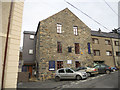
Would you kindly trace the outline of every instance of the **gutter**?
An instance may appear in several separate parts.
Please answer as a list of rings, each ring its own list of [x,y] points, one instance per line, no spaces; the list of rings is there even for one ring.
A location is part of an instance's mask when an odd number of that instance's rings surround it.
[[[112,38],[110,38],[111,40],[112,52],[114,65],[116,68],[116,65],[114,53],[113,45]]]
[[[1,84],[3,90],[4,84],[4,77],[5,73],[6,61],[7,56],[8,42],[9,37],[8,39],[9,36],[10,28],[11,17],[12,13],[13,1],[14,0],[11,0],[11,4],[10,9],[9,17],[7,30],[7,34],[5,46],[4,58],[3,65],[2,78],[2,86]]]

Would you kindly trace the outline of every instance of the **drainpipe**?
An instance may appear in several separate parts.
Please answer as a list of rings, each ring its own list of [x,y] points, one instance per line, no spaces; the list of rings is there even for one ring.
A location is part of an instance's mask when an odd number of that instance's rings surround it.
[[[114,64],[115,68],[116,66],[115,59],[113,46],[112,38],[111,37],[111,41],[112,51]]]
[[[7,52],[8,46],[8,40],[10,29],[11,16],[12,12],[13,0],[11,0],[11,4],[10,9],[9,17],[7,30],[7,34],[5,46],[4,58],[3,65],[2,78],[2,86],[1,84],[3,90],[4,82],[5,69],[6,65],[5,67],[6,63]]]

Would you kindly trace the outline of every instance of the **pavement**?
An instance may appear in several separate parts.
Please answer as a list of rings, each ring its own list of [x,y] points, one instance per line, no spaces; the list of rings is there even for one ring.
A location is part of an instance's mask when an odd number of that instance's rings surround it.
[[[100,74],[94,77],[90,77],[84,80],[78,80],[80,81],[74,80],[62,80],[58,82],[57,83],[54,79],[50,80],[43,81],[31,82],[22,83],[18,83],[18,87],[16,88],[49,88],[53,90],[60,90],[66,88],[118,88],[118,77],[120,78],[120,76],[118,76],[118,72],[118,71],[114,71],[116,72],[112,72],[111,74]]]

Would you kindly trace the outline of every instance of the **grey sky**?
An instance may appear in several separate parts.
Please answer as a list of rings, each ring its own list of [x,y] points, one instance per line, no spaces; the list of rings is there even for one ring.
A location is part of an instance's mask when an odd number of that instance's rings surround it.
[[[118,16],[105,4],[104,0],[65,0],[71,3],[78,8],[96,20],[103,25],[109,29],[110,30],[107,30],[90,19],[79,11],[72,7],[63,0],[31,0],[25,0],[24,4],[23,19],[22,30],[21,45],[22,47],[23,41],[23,31],[36,31],[37,29],[38,22],[64,9],[67,7],[68,8],[77,16],[89,27],[93,30],[98,30],[100,27],[102,31],[107,32],[108,32],[115,28],[118,28]],[[118,1],[120,0],[106,0],[110,6],[114,9],[115,12],[118,13]]]

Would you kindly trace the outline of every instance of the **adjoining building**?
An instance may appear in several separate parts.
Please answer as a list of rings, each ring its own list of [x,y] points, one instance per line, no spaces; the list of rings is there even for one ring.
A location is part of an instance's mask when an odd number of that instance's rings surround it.
[[[18,1],[20,2],[15,2],[17,0],[14,0],[14,2],[4,2],[6,1],[2,0],[0,2],[0,90],[3,88],[16,88],[17,86],[18,67],[19,61],[19,51],[21,35],[22,20],[23,10],[24,2]]]
[[[90,28],[86,25],[76,16],[67,8],[63,10],[48,18],[44,20],[39,22],[38,28],[36,34],[36,61],[38,68],[39,74],[39,78],[42,80],[46,79],[51,78],[53,77],[56,70],[60,68],[64,68],[68,67],[73,68],[81,66],[91,66],[93,58],[91,57],[93,56],[91,48],[92,47],[91,42],[91,32]]]
[[[32,75],[33,77],[35,66],[35,32],[31,31],[24,31],[24,38],[23,43],[24,41],[23,46],[23,56],[22,54],[23,58],[23,63],[24,61],[22,68],[22,72],[29,72],[31,77]]]
[[[120,35],[116,33],[112,32],[111,33],[101,32],[101,30],[97,31],[91,31],[92,41],[93,45],[92,43],[93,47],[94,59],[93,59],[95,64],[100,63],[104,63],[108,65],[113,67],[116,66],[120,66],[120,57],[119,59],[120,55]]]

